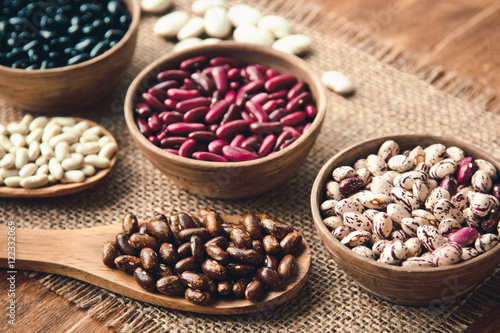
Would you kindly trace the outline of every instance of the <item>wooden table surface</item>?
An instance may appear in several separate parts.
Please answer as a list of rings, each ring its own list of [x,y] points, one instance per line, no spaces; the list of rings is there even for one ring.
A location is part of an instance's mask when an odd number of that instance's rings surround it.
[[[500,94],[500,7],[500,1],[490,0],[444,0],[438,1],[426,0],[294,0],[299,5],[303,3],[313,3],[348,19],[383,39],[391,42],[396,46],[420,55],[421,59],[468,77],[482,87],[488,87]],[[16,277],[17,312],[15,332],[114,332],[114,331],[53,292],[41,287],[35,282],[19,272]],[[496,332],[500,323],[500,307],[496,307],[468,331],[471,332]],[[4,292],[9,289],[8,275],[6,270],[0,270],[0,289]],[[2,303],[0,330],[6,325],[5,309]]]

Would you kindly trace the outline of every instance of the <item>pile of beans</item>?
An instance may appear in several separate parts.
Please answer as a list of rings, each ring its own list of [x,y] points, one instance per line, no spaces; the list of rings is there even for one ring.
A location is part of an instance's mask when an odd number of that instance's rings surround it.
[[[142,101],[135,106],[135,117],[140,132],[154,144],[168,152],[185,157],[218,162],[250,160],[265,156],[287,147],[303,134],[309,127],[317,112],[311,93],[306,83],[289,74],[282,74],[261,65],[245,64],[236,59],[224,57],[208,58],[204,56],[184,60],[177,69],[166,70],[157,74],[157,83],[142,94]]]
[[[418,146],[411,150],[400,152],[399,144],[391,140],[383,143],[378,152],[358,161],[352,166],[343,166],[335,168],[325,190],[326,200],[320,205],[323,221],[335,237],[358,254],[383,263],[408,267],[431,267],[449,265],[469,260],[494,248],[499,243],[500,221],[499,201],[500,197],[500,184],[494,184],[498,172],[493,164],[485,160],[468,157],[462,149],[437,143],[424,148]]]
[[[117,0],[100,1],[96,0],[41,0],[37,1],[23,0],[0,0],[0,65],[14,68],[31,69],[45,69],[77,64],[98,56],[114,46],[125,34],[131,24],[131,16],[123,3]]]
[[[145,223],[139,224],[136,217],[128,212],[122,219],[123,233],[117,234],[115,242],[109,241],[103,245],[103,263],[112,268],[117,268],[128,274],[133,274],[138,284],[144,289],[151,292],[157,291],[169,296],[184,295],[187,300],[197,305],[208,305],[215,296],[245,298],[252,302],[259,302],[264,296],[266,290],[284,291],[286,283],[292,282],[298,274],[299,268],[294,254],[298,253],[302,243],[302,236],[285,223],[273,220],[265,214],[246,214],[240,218],[239,224],[226,224],[218,213],[208,208],[201,208],[196,217],[185,213],[176,213],[167,218],[162,214],[156,214],[154,218]]]
[[[71,117],[56,117],[50,118],[42,116],[35,118],[30,115],[25,115],[22,120],[12,122],[6,125],[0,125],[0,184],[10,187],[37,188],[58,183],[78,183],[95,174],[97,169],[104,169],[109,167],[111,159],[117,151],[117,144],[104,134],[99,126],[93,126],[86,120],[77,121]]]

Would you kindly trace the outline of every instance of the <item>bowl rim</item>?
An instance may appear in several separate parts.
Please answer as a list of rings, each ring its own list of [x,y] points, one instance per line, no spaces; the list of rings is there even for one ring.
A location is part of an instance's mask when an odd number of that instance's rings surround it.
[[[354,150],[362,151],[364,145],[377,141],[383,142],[387,140],[393,140],[397,142],[400,138],[424,139],[429,139],[437,143],[447,141],[466,151],[474,151],[474,154],[491,162],[500,170],[500,163],[492,156],[476,146],[468,142],[459,140],[445,136],[437,136],[421,133],[423,134],[392,135],[375,137],[361,141],[341,150],[333,156],[322,166],[315,179],[311,191],[310,203],[314,223],[318,233],[330,239],[332,245],[336,250],[341,252],[364,264],[368,264],[386,272],[397,272],[403,274],[410,274],[425,275],[432,272],[439,273],[447,273],[462,269],[463,267],[482,263],[488,264],[492,257],[497,257],[500,262],[500,243],[491,250],[467,261],[447,266],[431,267],[405,267],[386,264],[373,260],[367,258],[354,252],[335,238],[323,223],[319,208],[321,203],[320,200],[323,196],[324,188],[322,184],[327,174],[331,174],[336,163],[345,153]],[[328,248],[324,241],[322,240],[323,245]]]
[[[132,20],[128,29],[124,36],[120,39],[118,43],[100,55],[77,64],[59,67],[44,69],[31,69],[27,70],[25,69],[8,67],[0,64],[0,72],[15,74],[20,74],[33,76],[53,73],[61,73],[93,65],[113,54],[123,47],[138,30],[141,16],[141,6],[139,0],[118,0],[125,3],[131,15]]]
[[[327,112],[326,106],[327,102],[326,89],[320,80],[319,76],[310,66],[306,61],[295,55],[275,50],[269,47],[254,44],[231,41],[222,41],[215,44],[202,45],[198,45],[179,51],[170,53],[156,60],[150,64],[138,74],[129,87],[126,94],[124,106],[125,119],[127,126],[133,135],[134,139],[138,140],[143,147],[153,153],[161,155],[173,161],[178,164],[183,164],[194,167],[207,169],[218,168],[250,167],[274,161],[291,152],[297,147],[302,145],[314,134],[318,134]],[[191,57],[202,54],[208,50],[218,50],[222,53],[226,50],[239,49],[257,53],[264,53],[277,59],[283,60],[289,64],[298,67],[312,78],[312,82],[307,82],[310,87],[313,83],[319,92],[318,96],[313,96],[316,103],[317,113],[307,132],[303,134],[296,140],[286,148],[263,157],[247,161],[232,161],[224,162],[206,161],[183,157],[167,152],[153,144],[139,132],[138,128],[134,120],[133,111],[134,94],[136,93],[137,88],[149,73],[165,62],[183,58],[187,55]]]

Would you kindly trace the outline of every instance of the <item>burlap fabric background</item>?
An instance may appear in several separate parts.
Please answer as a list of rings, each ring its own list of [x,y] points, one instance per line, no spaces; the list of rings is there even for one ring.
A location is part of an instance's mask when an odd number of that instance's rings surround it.
[[[500,297],[500,270],[496,272],[481,285],[453,302],[434,307],[404,307],[382,301],[361,289],[333,262],[315,232],[309,206],[310,188],[320,167],[336,152],[361,140],[383,135],[401,133],[429,133],[461,138],[475,144],[500,159],[500,143],[497,129],[500,119],[497,113],[485,111],[492,100],[491,94],[476,88],[468,82],[438,68],[419,63],[418,59],[381,43],[358,31],[340,18],[324,16],[313,8],[295,7],[282,0],[256,2],[248,0],[264,13],[278,13],[295,22],[295,30],[313,38],[312,51],[303,57],[319,73],[333,69],[342,71],[354,81],[356,94],[348,99],[329,92],[328,114],[319,139],[306,160],[287,183],[273,191],[257,198],[237,201],[212,200],[188,192],[175,186],[158,172],[144,159],[128,134],[122,112],[123,102],[127,86],[146,65],[171,50],[173,44],[153,34],[152,26],[158,17],[143,14],[135,57],[109,105],[81,116],[92,119],[107,128],[116,138],[120,147],[117,164],[104,181],[88,191],[56,199],[38,200],[4,199],[0,201],[1,223],[12,220],[20,227],[46,229],[69,228],[85,228],[104,224],[117,223],[126,210],[133,212],[141,219],[149,218],[156,212],[170,213],[176,211],[196,212],[200,207],[211,206],[227,215],[251,212],[264,212],[276,218],[293,224],[305,237],[312,248],[312,270],[309,280],[297,297],[285,304],[261,313],[233,316],[202,315],[171,310],[131,300],[70,278],[36,273],[31,274],[43,286],[51,289],[121,332],[220,332],[227,331],[250,332],[314,332],[318,331],[367,332],[463,332],[491,306],[498,304]],[[1,104],[0,121],[21,119],[22,112]],[[177,8],[189,9],[192,1],[176,1]],[[450,291],[461,287],[450,285]]]

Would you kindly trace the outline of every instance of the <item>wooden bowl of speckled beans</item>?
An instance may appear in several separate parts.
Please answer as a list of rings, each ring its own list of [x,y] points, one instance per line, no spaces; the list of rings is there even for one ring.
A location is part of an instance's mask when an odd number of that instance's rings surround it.
[[[128,30],[117,33],[118,28],[109,29],[103,22],[104,6],[112,1],[95,4],[82,3],[89,8],[83,12],[79,4],[66,3],[64,7],[75,5],[69,13],[53,1],[39,1],[32,5],[31,11],[35,10],[32,23],[9,28],[12,29],[25,30],[38,36],[39,48],[28,49],[21,38],[17,43],[21,46],[9,47],[9,52],[16,61],[0,62],[0,98],[9,104],[25,110],[46,113],[70,114],[76,111],[82,111],[94,106],[110,97],[131,60],[134,54],[141,12],[139,0],[119,0],[120,5],[120,19],[127,12],[131,15]],[[48,21],[54,22],[55,18],[49,16],[56,12],[63,16],[59,22],[70,22],[71,18],[78,14],[86,17],[79,20],[79,25],[72,24],[68,29],[49,26]],[[98,36],[86,37],[95,22],[100,22]],[[64,31],[74,29],[70,37],[62,35]],[[109,42],[110,47],[107,51],[101,43]],[[62,55],[70,54],[75,56],[68,59]],[[31,64],[26,69],[23,60]],[[71,38],[70,42],[64,41],[60,38]],[[94,10],[88,6],[102,6]],[[48,17],[41,22],[44,15]],[[85,57],[79,61],[78,56]],[[110,19],[118,21],[118,17]],[[7,29],[8,24],[1,27]],[[57,37],[50,37],[53,33]],[[49,14],[44,14],[46,9]],[[64,62],[59,63],[63,58]]]
[[[329,159],[319,172],[312,187],[311,198],[311,204],[312,214],[317,231],[323,243],[337,265],[361,287],[374,295],[391,302],[404,305],[433,306],[452,301],[457,297],[467,292],[483,281],[500,265],[500,243],[489,251],[469,260],[448,266],[411,268],[381,263],[363,256],[354,252],[333,235],[323,222],[320,206],[326,199],[325,186],[332,178],[332,173],[335,168],[341,166],[353,166],[358,159],[365,158],[370,154],[377,154],[380,145],[387,140],[394,140],[400,145],[400,151],[410,150],[419,145],[424,148],[435,143],[443,143],[446,147],[455,146],[461,148],[467,155],[476,159],[480,158],[490,162],[500,171],[500,163],[488,154],[470,144],[455,139],[426,135],[402,135],[376,138],[361,142],[341,151]],[[496,227],[493,232],[498,237],[498,231]]]
[[[236,199],[256,196],[271,190],[286,181],[305,159],[319,134],[326,112],[326,92],[318,76],[305,61],[295,56],[257,45],[232,42],[221,42],[213,45],[198,46],[179,52],[169,54],[151,64],[138,75],[129,88],[126,96],[124,113],[128,128],[136,144],[157,169],[179,186],[195,193],[210,197],[225,199]],[[177,128],[174,130],[166,120],[154,131],[148,129],[154,117],[180,117],[180,124],[189,111],[184,108],[184,101],[176,102],[175,106],[165,107],[165,103],[170,103],[165,91],[161,92],[158,110],[148,111],[147,116],[139,115],[138,104],[144,102],[144,97],[157,82],[158,75],[166,71],[179,69],[184,60],[205,56],[204,64],[216,58],[227,57],[237,61],[244,70],[250,65],[259,65],[280,73],[294,76],[308,85],[309,103],[315,104],[317,114],[294,127],[302,130],[298,137],[289,137],[290,144],[271,151],[260,157],[249,160],[229,160],[220,154],[210,155],[210,143],[219,139],[225,141],[223,150],[235,150],[230,148],[236,135],[217,130],[219,121],[203,123],[209,113],[204,114],[200,119],[186,122],[197,124],[191,126],[205,128],[199,131],[210,132],[212,137],[207,142],[197,141],[194,153],[184,154],[183,146],[167,145],[163,139],[164,134],[180,137],[179,142],[192,137],[187,133],[177,134]],[[246,116],[250,125],[246,126],[242,112],[254,93],[249,91],[232,121],[242,122],[245,127],[237,134],[246,135],[255,134],[260,140],[274,133],[279,138],[280,133],[266,130],[249,133],[249,129],[257,119]],[[199,77],[195,79],[200,70],[191,68],[184,75],[198,82],[198,87],[190,90],[197,94],[196,90],[205,91]],[[210,99],[214,92],[210,94],[202,92],[203,96],[192,98]],[[206,104],[204,113],[217,109],[212,105]],[[255,156],[260,149],[255,147],[252,152],[243,154]],[[168,81],[177,81],[177,86],[186,81],[176,78]],[[225,74],[231,66],[221,66]],[[303,125],[309,121],[308,130],[303,130]],[[217,160],[205,160],[206,155]],[[230,113],[228,108],[221,120]],[[234,99],[226,107],[236,104]],[[223,97],[219,97],[216,102],[221,102]],[[288,90],[283,88],[286,96]],[[143,125],[138,126],[139,120]]]

